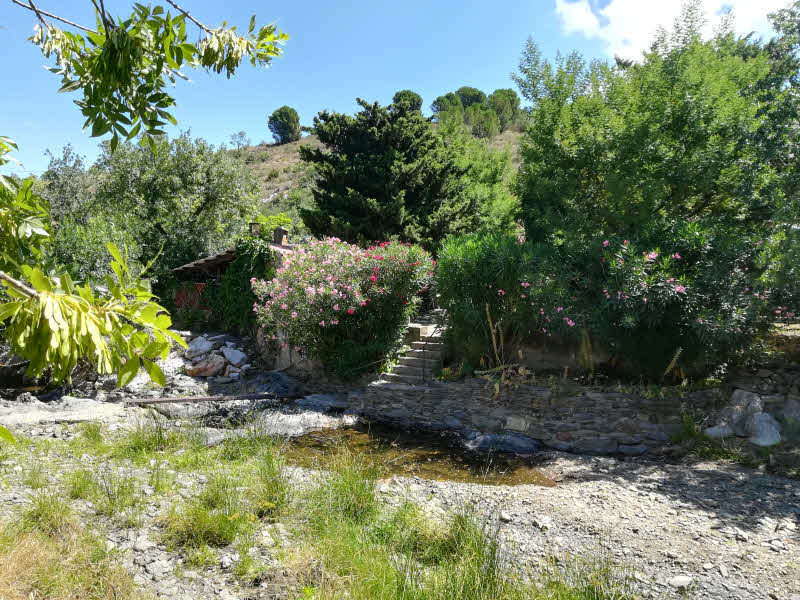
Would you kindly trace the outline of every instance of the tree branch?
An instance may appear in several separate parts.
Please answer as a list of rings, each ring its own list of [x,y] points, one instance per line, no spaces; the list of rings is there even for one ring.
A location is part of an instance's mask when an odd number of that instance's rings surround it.
[[[94,30],[90,29],[48,12],[37,8],[37,7],[25,4],[19,0],[12,0],[13,3],[26,9],[35,12],[43,23],[47,24],[40,15],[44,15],[86,32],[94,33]]]
[[[100,15],[102,20],[104,29],[107,37],[109,37],[109,31],[107,18],[104,10],[98,5],[97,0],[91,0],[96,10]]]
[[[211,33],[211,29],[201,23],[191,16],[189,12],[183,9],[179,6],[172,0],[166,0],[168,3],[183,14],[191,21],[200,28],[207,33]]]
[[[0,280],[6,281],[13,288],[21,293],[30,297],[37,297],[38,293],[32,288],[28,286],[24,283],[18,280],[13,278],[7,274],[3,271],[0,271]]]

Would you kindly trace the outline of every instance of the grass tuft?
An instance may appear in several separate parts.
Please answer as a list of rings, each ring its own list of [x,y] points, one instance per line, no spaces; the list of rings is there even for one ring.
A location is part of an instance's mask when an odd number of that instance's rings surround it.
[[[53,492],[43,490],[31,497],[29,505],[21,511],[18,521],[21,530],[30,532],[38,531],[51,536],[62,534],[71,528],[74,523],[71,507],[68,503]]]

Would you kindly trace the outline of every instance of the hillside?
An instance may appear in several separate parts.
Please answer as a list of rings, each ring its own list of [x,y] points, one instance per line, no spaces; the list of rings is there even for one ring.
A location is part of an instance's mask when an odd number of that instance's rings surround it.
[[[304,173],[304,167],[299,159],[298,148],[301,144],[316,147],[322,146],[315,136],[308,136],[299,141],[281,145],[259,145],[232,151],[241,154],[260,183],[262,190],[261,200],[265,203],[270,203],[279,201],[292,189],[298,185]],[[512,155],[512,163],[516,169],[519,165],[521,132],[508,130],[489,140],[490,147],[500,150],[510,146]]]

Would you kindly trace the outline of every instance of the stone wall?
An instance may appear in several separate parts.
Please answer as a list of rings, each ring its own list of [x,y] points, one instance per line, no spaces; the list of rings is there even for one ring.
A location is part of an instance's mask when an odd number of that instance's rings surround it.
[[[463,432],[483,448],[494,445],[501,449],[535,448],[538,442],[552,448],[580,453],[638,455],[667,444],[670,436],[680,429],[681,401],[674,399],[648,399],[635,394],[583,391],[576,395],[559,397],[549,387],[529,385],[495,387],[494,383],[478,378],[457,382],[434,382],[424,386],[411,386],[378,381],[348,394],[349,409],[371,420],[394,425]]]

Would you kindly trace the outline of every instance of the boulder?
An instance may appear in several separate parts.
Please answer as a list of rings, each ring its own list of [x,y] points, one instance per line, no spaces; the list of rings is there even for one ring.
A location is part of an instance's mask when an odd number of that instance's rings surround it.
[[[757,394],[741,389],[736,389],[732,395],[729,403],[720,413],[718,423],[728,425],[736,435],[745,436],[749,435],[746,428],[746,424],[749,417],[763,411],[763,404],[761,399]]]
[[[296,405],[302,409],[319,410],[324,412],[331,411],[341,411],[346,410],[350,406],[346,396],[342,394],[312,394],[298,400]]]
[[[233,365],[238,367],[245,363],[247,359],[247,355],[243,352],[233,347],[226,346],[222,348],[222,352],[226,360]]]
[[[782,417],[786,423],[791,423],[800,424],[800,401],[795,397],[789,395],[784,405],[782,412]]]
[[[524,435],[506,433],[502,434],[485,434],[473,433],[467,437],[465,444],[470,450],[487,451],[494,450],[494,451],[515,453],[522,454],[531,454],[536,452],[541,448],[541,444],[537,441]]]
[[[191,368],[187,369],[187,374],[194,377],[207,377],[214,376],[220,373],[225,369],[226,363],[225,359],[221,356],[217,355],[213,355],[205,361]]]
[[[202,336],[193,339],[188,345],[185,357],[190,358],[210,352],[216,347],[218,347],[216,343]]]
[[[749,436],[749,441],[754,444],[760,446],[771,446],[777,444],[781,441],[780,429],[780,425],[772,416],[767,413],[760,412],[752,415],[748,418],[746,423],[745,428]]]

